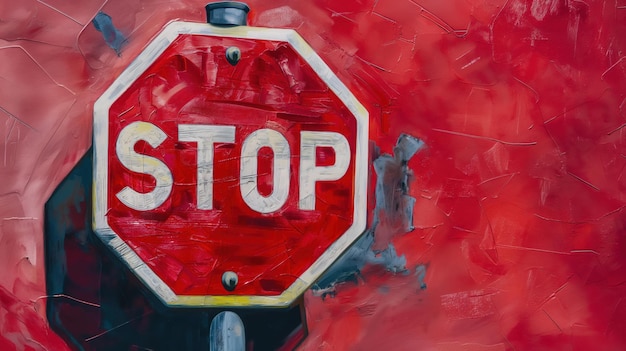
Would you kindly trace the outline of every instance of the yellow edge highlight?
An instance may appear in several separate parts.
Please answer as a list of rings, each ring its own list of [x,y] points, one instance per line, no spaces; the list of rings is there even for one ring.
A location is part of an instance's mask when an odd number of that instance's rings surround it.
[[[242,296],[232,295],[210,296],[194,295],[178,295],[176,300],[169,303],[168,306],[191,307],[208,307],[206,306],[216,307],[287,307],[297,299],[309,286],[301,281],[297,281],[289,287],[283,294],[275,296],[262,296],[246,295]]]

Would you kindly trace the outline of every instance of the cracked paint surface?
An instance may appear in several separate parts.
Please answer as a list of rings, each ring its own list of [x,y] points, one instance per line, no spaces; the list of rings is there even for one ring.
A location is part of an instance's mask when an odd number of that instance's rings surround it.
[[[540,350],[621,350],[625,348],[626,242],[624,235],[626,194],[625,101],[626,2],[618,0],[592,2],[544,0],[438,1],[431,0],[299,1],[258,1],[251,1],[250,25],[295,28],[367,107],[371,117],[370,139],[385,153],[393,156],[399,134],[412,135],[428,145],[406,162],[413,175],[407,195],[412,198],[413,231],[371,237],[373,265],[358,256],[354,265],[362,278],[334,286],[333,297],[322,299],[311,291],[305,295],[309,333],[300,350]],[[42,210],[46,200],[90,146],[92,103],[169,20],[204,21],[203,2],[188,0],[168,3],[146,0],[115,1],[89,0],[78,6],[59,0],[0,1],[0,8],[0,168],[0,349],[69,350],[49,327],[45,311],[46,290]],[[145,310],[106,325],[93,325],[93,334],[83,336],[87,343],[130,327],[128,335],[142,333]],[[92,23],[99,13],[106,13],[127,42],[116,52]],[[388,272],[384,250],[390,258],[401,259],[409,274]],[[99,311],[101,304],[76,297],[49,296],[71,300]],[[372,167],[370,209],[376,209],[376,170]]]

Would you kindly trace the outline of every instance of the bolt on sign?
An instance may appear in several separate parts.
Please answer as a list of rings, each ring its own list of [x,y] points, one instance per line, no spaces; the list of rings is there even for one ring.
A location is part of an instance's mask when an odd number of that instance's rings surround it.
[[[246,27],[219,27],[201,23],[173,22],[164,29],[98,99],[94,107],[94,226],[96,233],[164,303],[170,306],[289,306],[359,237],[366,227],[368,112],[305,41],[294,30]]]

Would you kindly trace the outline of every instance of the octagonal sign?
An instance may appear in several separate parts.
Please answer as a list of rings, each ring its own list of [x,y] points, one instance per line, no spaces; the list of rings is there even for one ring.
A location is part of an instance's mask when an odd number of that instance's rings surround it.
[[[171,306],[287,306],[302,294],[364,230],[366,225],[368,160],[367,156],[368,112],[304,40],[294,30],[245,27],[217,27],[201,23],[173,22],[166,27],[114,82],[96,102],[94,108],[94,227],[97,234],[164,303]]]

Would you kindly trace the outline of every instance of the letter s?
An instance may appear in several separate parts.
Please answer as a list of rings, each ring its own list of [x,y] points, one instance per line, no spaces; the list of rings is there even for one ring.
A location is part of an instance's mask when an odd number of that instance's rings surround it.
[[[117,193],[116,197],[129,208],[140,211],[146,211],[156,209],[166,201],[171,192],[173,184],[173,179],[172,174],[168,167],[162,161],[150,156],[140,154],[134,151],[134,147],[137,142],[141,140],[145,141],[154,148],[160,145],[167,137],[163,131],[152,123],[144,122],[133,122],[123,128],[118,137],[116,144],[116,154],[121,164],[131,171],[150,175],[156,179],[156,186],[151,192],[145,193],[140,193],[127,186]]]

